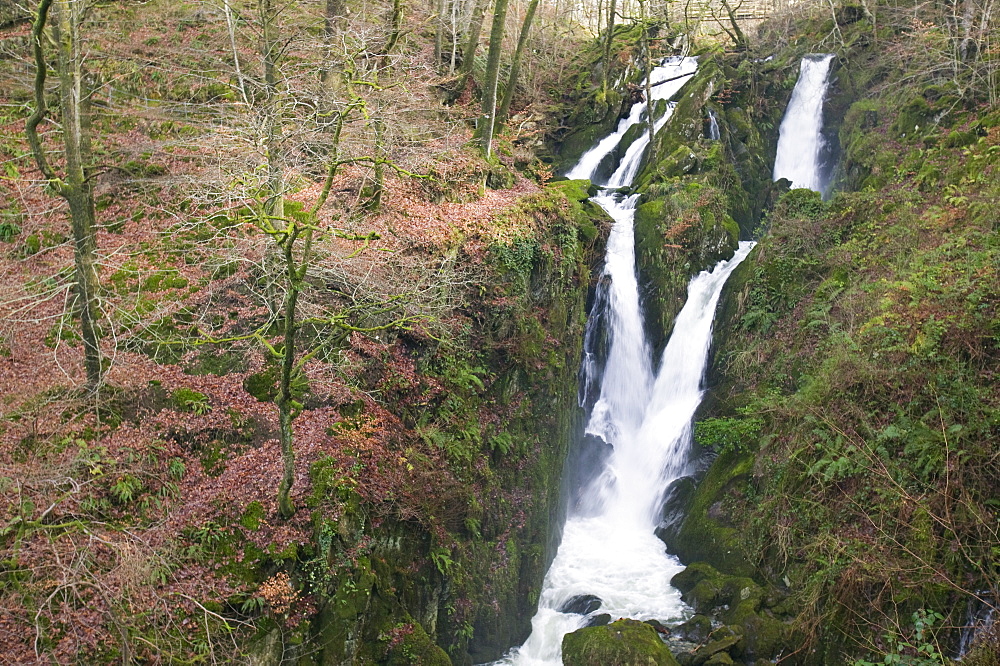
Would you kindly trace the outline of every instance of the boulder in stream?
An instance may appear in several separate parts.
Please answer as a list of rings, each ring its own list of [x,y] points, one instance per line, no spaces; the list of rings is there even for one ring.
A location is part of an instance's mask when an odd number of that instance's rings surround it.
[[[640,621],[628,619],[621,619],[606,626],[582,628],[568,634],[563,638],[562,649],[562,658],[564,666],[678,666],[678,663],[652,626]]]
[[[578,595],[570,599],[566,602],[558,609],[560,613],[587,615],[595,611],[600,608],[602,604],[602,600],[598,597],[594,595]]]

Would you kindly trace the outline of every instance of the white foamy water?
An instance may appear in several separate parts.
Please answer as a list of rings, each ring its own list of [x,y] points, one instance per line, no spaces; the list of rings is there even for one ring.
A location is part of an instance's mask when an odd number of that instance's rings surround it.
[[[772,179],[786,178],[792,182],[792,188],[805,188],[819,191],[823,190],[820,154],[823,147],[823,140],[821,132],[823,121],[823,104],[829,84],[829,72],[833,58],[832,54],[810,55],[803,58],[800,65],[800,74],[779,130],[779,138]]]
[[[604,158],[617,147],[626,133],[632,126],[645,121],[648,103],[636,103],[631,108],[629,115],[620,121],[616,131],[604,138],[582,155],[579,161],[565,176],[570,179],[591,179],[597,167]],[[653,69],[650,80],[651,86],[651,95],[653,100],[666,100],[675,95],[697,70],[697,59],[674,57],[665,59],[661,64]],[[644,133],[645,139],[637,139],[633,146],[641,141],[641,146],[632,151],[636,169],[639,161],[634,159],[635,154],[641,155],[648,143],[648,133]],[[657,130],[669,119],[672,109],[668,109],[666,113],[653,124]],[[625,182],[613,185],[609,182],[603,184],[615,187],[631,183],[631,179]],[[630,161],[627,154],[621,161],[625,166]],[[672,81],[666,80],[683,75],[683,77]],[[620,179],[625,174],[618,174]]]

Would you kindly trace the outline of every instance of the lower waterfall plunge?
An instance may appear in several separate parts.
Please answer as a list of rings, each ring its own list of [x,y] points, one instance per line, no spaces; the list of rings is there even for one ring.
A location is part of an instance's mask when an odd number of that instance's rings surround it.
[[[685,471],[693,415],[702,397],[701,382],[708,354],[715,310],[726,279],[751,250],[753,243],[742,242],[734,257],[695,277],[689,285],[687,301],[677,318],[657,371],[653,368],[649,343],[645,340],[635,267],[634,216],[637,197],[603,193],[593,198],[614,218],[597,304],[606,304],[601,318],[611,343],[603,376],[598,379],[589,374],[594,364],[590,354],[583,359],[584,386],[600,382],[600,390],[586,430],[614,447],[603,469],[580,496],[579,504],[571,509],[557,554],[546,576],[528,640],[497,663],[523,666],[560,665],[562,636],[581,627],[597,614],[638,619],[682,620],[688,610],[669,580],[684,568],[655,534],[665,488]],[[645,133],[632,144],[605,186],[615,188],[630,185],[637,171],[649,137]],[[581,158],[570,177],[592,177],[600,162],[616,147],[617,141],[604,140]],[[673,58],[652,71],[654,81],[685,73],[693,74],[697,62],[690,58]],[[643,121],[646,104],[638,105],[612,136],[624,134],[630,125]],[[670,98],[691,76],[657,86],[655,98]],[[586,597],[586,615],[569,611],[566,604]],[[671,109],[653,124],[658,129],[668,120]]]

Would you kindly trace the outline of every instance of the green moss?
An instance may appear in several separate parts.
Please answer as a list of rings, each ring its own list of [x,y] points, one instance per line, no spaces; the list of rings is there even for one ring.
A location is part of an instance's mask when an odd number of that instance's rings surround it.
[[[715,656],[721,654],[741,656],[745,642],[742,628],[734,626],[724,626],[716,629],[710,634],[706,642],[698,647],[694,653],[694,663],[703,663],[714,657],[718,659],[723,659]]]
[[[816,220],[823,216],[827,210],[820,193],[809,189],[799,188],[790,190],[781,196],[776,205],[774,215],[789,218],[795,217]]]
[[[31,234],[25,238],[24,245],[24,254],[29,255],[37,254],[41,250],[42,244],[40,237],[36,234]]]
[[[249,530],[255,530],[259,527],[261,519],[265,516],[266,512],[263,506],[260,502],[252,501],[246,508],[240,518],[240,524],[245,528]]]
[[[158,271],[149,276],[143,281],[141,289],[144,291],[157,292],[169,289],[182,289],[188,286],[189,280],[180,275],[176,269],[171,268]]]
[[[922,128],[924,133],[929,129],[928,125],[932,122],[934,111],[929,103],[921,96],[915,96],[903,105],[891,127],[897,137],[914,137],[919,135]]]
[[[753,455],[731,451],[718,456],[696,489],[689,512],[675,538],[668,542],[668,548],[684,561],[692,562],[697,561],[705,562],[727,573],[750,577],[754,571],[743,555],[739,531],[720,517],[726,513],[720,506],[726,500],[729,490],[739,486],[750,472],[753,464]]]
[[[278,395],[278,383],[281,373],[281,368],[276,364],[270,363],[262,371],[248,375],[243,382],[244,390],[259,401],[264,402],[273,402]],[[301,373],[296,373],[291,380],[291,392],[294,399],[301,402],[309,389],[308,379]]]
[[[605,626],[583,628],[566,635],[563,640],[562,647],[563,663],[570,666],[676,666],[677,662],[652,626],[635,620],[622,619]]]
[[[433,642],[419,623],[415,623],[402,628],[409,630],[398,644],[392,647],[389,651],[385,662],[386,666],[451,666],[452,662],[445,651]]]
[[[690,277],[732,254],[738,243],[739,229],[727,212],[727,198],[720,189],[697,181],[682,181],[650,187],[646,195],[652,198],[636,208],[635,227],[637,263],[644,288],[644,300],[647,310],[648,335],[650,339],[665,342],[676,314],[682,305]]]
[[[204,414],[211,410],[211,406],[206,395],[188,388],[178,388],[171,395],[171,400],[176,410],[198,414]]]

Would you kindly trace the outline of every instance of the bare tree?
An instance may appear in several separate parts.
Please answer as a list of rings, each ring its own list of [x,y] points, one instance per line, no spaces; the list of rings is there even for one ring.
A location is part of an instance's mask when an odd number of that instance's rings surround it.
[[[511,60],[510,69],[502,100],[496,115],[499,122],[504,122],[508,115],[518,81],[521,63],[537,8],[540,0],[530,0],[526,10],[516,48]]]
[[[462,54],[462,62],[451,95],[451,102],[459,97],[471,78],[474,66],[475,54],[478,49],[485,13],[490,0],[474,0],[471,17],[465,35],[466,39]]]
[[[484,84],[484,92],[482,104],[482,114],[477,129],[482,145],[483,152],[488,159],[492,155],[492,141],[496,127],[497,93],[502,45],[506,24],[506,15],[510,0],[495,0],[495,8],[490,37],[490,42]]]
[[[95,213],[91,148],[90,140],[89,95],[86,86],[80,32],[86,5],[84,0],[42,0],[38,6],[31,35],[31,41],[36,69],[34,87],[35,109],[26,122],[26,133],[32,154],[39,169],[50,185],[69,205],[74,244],[76,291],[75,309],[80,319],[88,391],[97,392],[102,379],[102,362],[96,323],[100,315],[96,256]],[[52,34],[56,48],[56,70],[58,74],[61,123],[64,152],[63,176],[58,174],[50,159],[38,129],[48,112],[46,97],[47,64],[43,44],[47,39],[45,29],[51,12],[54,19]]]

